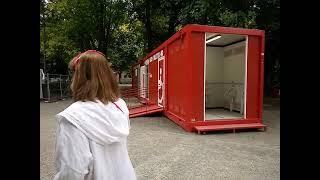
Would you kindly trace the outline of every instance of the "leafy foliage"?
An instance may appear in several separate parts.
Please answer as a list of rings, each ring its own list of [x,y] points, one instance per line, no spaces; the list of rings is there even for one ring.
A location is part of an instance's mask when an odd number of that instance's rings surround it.
[[[280,54],[278,50],[280,46],[280,0],[168,0],[63,0],[52,0],[47,3],[43,0],[40,0],[40,29],[41,42],[40,56],[46,58],[49,72],[66,73],[68,63],[75,54],[90,49],[96,49],[107,54],[115,71],[119,73],[126,72],[130,73],[130,69],[131,65],[155,48],[187,24],[203,24],[221,26],[225,26],[262,29],[266,31],[266,59],[265,64],[267,89],[271,87],[273,83],[279,83],[280,61]]]

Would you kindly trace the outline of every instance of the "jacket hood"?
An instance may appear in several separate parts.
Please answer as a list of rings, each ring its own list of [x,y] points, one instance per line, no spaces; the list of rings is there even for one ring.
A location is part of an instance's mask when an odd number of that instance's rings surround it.
[[[122,99],[118,99],[115,103],[116,103],[121,110],[120,110],[112,103],[104,104],[98,100],[95,102],[90,101],[84,102],[79,101],[74,103],[67,108],[63,111],[58,114],[57,115],[59,121],[63,117],[78,128],[81,131],[90,139],[102,145],[109,144],[123,140],[129,135],[129,130],[130,126],[129,121],[129,112],[125,103]]]

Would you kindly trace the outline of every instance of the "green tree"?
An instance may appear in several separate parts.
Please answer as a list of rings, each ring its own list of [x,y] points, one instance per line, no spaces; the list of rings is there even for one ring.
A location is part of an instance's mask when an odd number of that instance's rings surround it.
[[[118,28],[112,35],[113,39],[110,49],[111,49],[109,54],[110,60],[112,64],[113,69],[117,72],[119,76],[119,81],[121,76],[124,71],[131,75],[131,67],[138,59],[142,58],[144,54],[143,49],[144,44],[143,41],[143,34],[140,32],[143,28],[143,24],[138,20],[131,19],[133,20],[126,22],[120,26]]]
[[[257,15],[256,22],[258,28],[265,30],[265,88],[265,94],[270,96],[271,88],[280,84],[280,0],[257,0],[255,3],[255,10]]]
[[[46,57],[46,62],[54,66],[48,69],[51,72],[61,72],[66,71],[67,64],[76,53],[84,51],[88,49],[96,49],[104,53],[109,57],[115,71],[121,75],[122,72],[130,72],[131,65],[136,62],[170,37],[182,27],[187,24],[198,24],[247,28],[256,28],[266,30],[265,72],[266,92],[269,92],[270,87],[279,82],[280,62],[280,54],[278,50],[280,45],[280,22],[279,18],[280,12],[280,0],[241,0],[237,1],[229,0],[117,0],[57,0],[51,1],[47,4],[44,0],[40,0],[40,35],[41,43],[40,54],[42,58]]]

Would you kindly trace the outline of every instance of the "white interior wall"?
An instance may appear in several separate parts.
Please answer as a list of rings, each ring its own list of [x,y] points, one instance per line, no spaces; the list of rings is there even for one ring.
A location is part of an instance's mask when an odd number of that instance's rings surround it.
[[[245,42],[241,42],[236,44],[235,44],[224,48],[224,55],[228,56],[224,56],[223,67],[224,71],[223,72],[223,81],[226,83],[232,83],[232,80],[235,84],[236,94],[234,109],[240,111],[241,105],[242,102],[243,104],[244,93],[245,71]],[[224,96],[224,107],[229,108],[230,97]],[[230,84],[225,84],[224,87],[224,92],[226,92],[233,86]],[[232,53],[228,55],[227,54],[231,49]],[[241,85],[237,84],[239,83],[243,84]]]
[[[205,104],[206,108],[222,107],[229,108],[230,102],[230,97],[224,95],[233,86],[227,83],[235,82],[236,99],[235,97],[234,110],[240,111],[241,107],[241,103],[243,103],[244,93],[245,71],[245,42],[241,42],[239,43],[222,48],[223,47],[214,47],[206,46],[206,74],[205,79],[206,83],[205,88]],[[220,83],[226,83],[224,84],[218,84]]]
[[[219,84],[219,83],[223,82],[223,77],[224,73],[223,71],[224,61],[223,63],[224,57],[224,49],[221,47],[212,47],[208,46],[206,50],[206,75],[205,79],[206,83],[205,90],[206,88],[205,95],[205,100],[206,104],[205,104],[207,108],[214,107],[224,107],[224,99],[223,97],[224,89],[223,85]]]

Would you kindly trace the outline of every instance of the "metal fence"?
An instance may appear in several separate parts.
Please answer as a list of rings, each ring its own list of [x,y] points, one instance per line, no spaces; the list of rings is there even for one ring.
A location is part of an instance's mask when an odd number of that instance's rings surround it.
[[[157,86],[143,87],[145,88],[140,87],[132,88],[133,87],[125,88],[121,88],[121,97],[126,103],[128,107],[128,109],[140,108],[143,107],[148,108],[148,106],[155,105],[157,104],[157,98],[155,99],[150,99],[149,95],[150,93],[154,94],[158,93],[158,86],[156,85]]]
[[[71,97],[70,84],[71,78],[69,75],[55,74],[51,74],[47,73],[47,74],[40,75],[40,99],[44,100],[47,102],[52,102],[65,99]]]
[[[57,74],[51,74],[49,73],[45,74],[40,71],[40,100],[44,100],[46,102],[53,102],[66,99],[71,98],[71,91],[70,87],[71,81],[71,76],[67,75]],[[119,84],[121,93],[121,97],[125,100],[127,104],[129,109],[140,108],[144,108],[148,109],[148,106],[155,104],[155,100],[149,100],[149,93],[157,93],[158,86],[151,87],[145,88],[132,88],[131,84]]]

